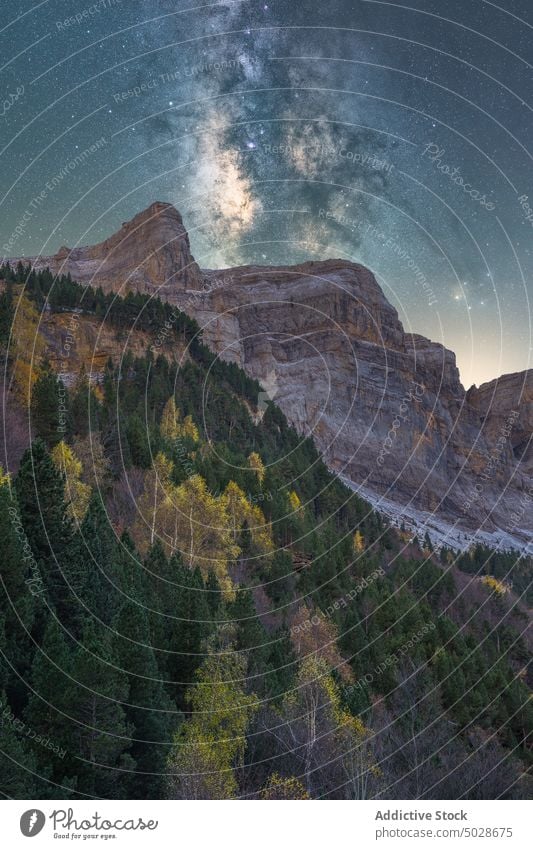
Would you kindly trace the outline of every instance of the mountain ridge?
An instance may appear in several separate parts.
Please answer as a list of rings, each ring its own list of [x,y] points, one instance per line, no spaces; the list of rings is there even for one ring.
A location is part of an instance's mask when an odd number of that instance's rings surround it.
[[[246,266],[202,271],[194,260],[181,215],[172,205],[156,201],[104,241],[92,246],[61,250],[54,256],[29,259],[37,269],[48,266],[55,273],[70,273],[78,282],[125,294],[128,290],[157,295],[192,316],[200,326],[205,343],[221,357],[238,364],[265,387],[264,404],[273,399],[300,433],[312,437],[331,469],[384,504],[390,501],[409,511],[435,517],[447,527],[456,526],[499,545],[527,545],[533,533],[532,498],[533,370],[502,376],[480,386],[464,390],[453,352],[417,333],[406,333],[393,306],[389,303],[371,271],[362,265],[339,259],[306,262],[295,266]],[[401,510],[393,521],[402,522]]]

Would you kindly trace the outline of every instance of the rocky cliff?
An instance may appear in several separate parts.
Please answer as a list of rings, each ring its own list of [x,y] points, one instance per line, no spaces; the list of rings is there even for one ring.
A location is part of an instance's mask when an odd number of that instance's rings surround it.
[[[106,291],[119,291],[123,294],[130,290],[159,295],[165,299],[168,292],[202,288],[202,275],[191,254],[188,235],[179,212],[171,204],[156,202],[122,226],[120,230],[101,243],[91,246],[74,248],[62,247],[54,257],[34,257],[29,259],[37,269],[48,266],[55,273],[69,274],[79,282],[100,286]]]
[[[531,540],[533,529],[533,371],[502,377],[484,386],[464,391],[452,351],[421,336],[405,333],[395,310],[388,302],[371,272],[361,265],[334,259],[288,267],[243,267],[201,272],[191,256],[188,237],[179,213],[169,204],[155,203],[103,243],[36,260],[36,264],[69,273],[79,281],[123,292],[129,288],[156,294],[185,310],[201,324],[205,342],[223,358],[235,361],[265,386],[262,406],[270,399],[276,402],[300,433],[312,436],[329,466],[391,515],[418,520],[459,542],[464,531],[508,545]]]

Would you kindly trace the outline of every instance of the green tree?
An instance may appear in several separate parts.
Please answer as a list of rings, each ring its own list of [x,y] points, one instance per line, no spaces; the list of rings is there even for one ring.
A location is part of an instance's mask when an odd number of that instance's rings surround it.
[[[148,788],[149,798],[160,798],[163,794],[162,779],[164,775],[167,752],[166,743],[170,740],[172,726],[176,724],[176,710],[166,694],[150,640],[150,632],[147,614],[141,600],[127,599],[117,617],[115,641],[116,653],[120,666],[126,675],[129,685],[128,703],[124,708],[126,723],[132,727],[132,744],[130,753],[136,764],[136,772],[128,783],[129,795],[134,798],[146,798]]]
[[[171,798],[186,799],[223,799],[234,798],[237,794],[238,786],[235,770],[243,764],[246,745],[246,731],[259,703],[256,696],[247,694],[240,683],[245,675],[246,660],[234,653],[228,652],[222,655],[208,655],[198,672],[197,681],[188,694],[187,700],[192,712],[191,719],[185,722],[175,738],[175,744],[169,759],[169,789]]]
[[[7,281],[3,290],[0,295],[0,344],[7,344],[14,318],[13,295],[13,286],[11,281]]]
[[[0,795],[5,799],[30,799],[39,796],[36,790],[37,764],[36,759],[25,741],[24,737],[17,729],[24,726],[15,717],[4,693],[0,693]]]
[[[128,699],[129,691],[127,675],[118,668],[117,659],[112,650],[110,632],[102,629],[91,621],[85,627],[81,644],[76,652],[73,665],[75,682],[70,688],[71,714],[73,721],[69,731],[70,744],[84,765],[80,770],[78,788],[85,793],[112,798],[122,798],[127,782],[126,773],[135,771],[135,762],[128,752],[131,746],[131,726],[127,723],[124,706]]]
[[[34,569],[42,578],[44,588],[60,616],[64,613],[69,601],[69,593],[64,576],[65,563],[64,558],[67,547],[72,537],[72,525],[67,515],[64,497],[64,481],[62,475],[56,468],[42,440],[38,438],[24,454],[14,486],[22,527],[34,559]]]

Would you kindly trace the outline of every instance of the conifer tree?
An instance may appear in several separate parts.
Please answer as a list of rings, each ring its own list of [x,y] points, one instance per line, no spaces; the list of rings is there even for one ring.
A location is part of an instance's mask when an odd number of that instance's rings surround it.
[[[35,756],[28,745],[23,734],[16,729],[22,727],[15,717],[4,693],[0,693],[0,794],[3,799],[29,799],[38,797],[37,786],[38,767]]]
[[[135,798],[145,798],[147,786],[151,798],[160,797],[163,791],[162,782],[168,750],[166,745],[170,740],[172,727],[176,725],[176,709],[166,694],[150,640],[150,632],[146,610],[142,604],[142,598],[126,599],[116,620],[115,650],[119,665],[126,675],[129,685],[128,703],[124,708],[126,722],[132,727],[132,744],[130,753],[136,763],[137,774],[133,775],[128,783],[129,794]]]
[[[33,556],[36,570],[41,576],[49,598],[61,616],[68,602],[69,593],[64,579],[65,555],[67,546],[72,537],[72,525],[67,515],[64,497],[64,482],[61,474],[56,468],[42,440],[37,439],[23,456],[18,474],[15,480],[15,491],[22,527]]]

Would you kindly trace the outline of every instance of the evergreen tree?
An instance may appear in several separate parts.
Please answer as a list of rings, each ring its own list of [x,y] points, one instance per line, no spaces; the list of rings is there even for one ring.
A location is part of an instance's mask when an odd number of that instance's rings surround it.
[[[128,677],[117,666],[117,657],[112,653],[110,632],[90,621],[85,626],[81,644],[76,653],[73,662],[75,683],[68,688],[71,701],[71,712],[74,722],[69,730],[69,740],[82,764],[78,777],[78,789],[92,795],[99,795],[105,798],[123,798],[128,781],[127,775],[135,771],[135,762],[128,752],[131,746],[131,726],[126,722],[125,705],[129,699]]]
[[[42,440],[36,440],[23,456],[18,474],[15,480],[15,491],[22,527],[34,559],[34,571],[42,578],[43,588],[48,592],[48,597],[61,616],[69,600],[69,592],[64,579],[64,557],[67,546],[72,536],[72,525],[66,513],[66,507],[64,499],[64,481],[62,475],[56,468]]]
[[[5,285],[4,289],[0,295],[0,344],[3,345],[8,342],[14,317],[13,296],[13,289],[12,282],[8,280]]]
[[[163,792],[162,778],[165,772],[165,763],[168,751],[166,745],[171,738],[171,730],[176,724],[176,713],[175,708],[166,694],[150,640],[150,633],[147,615],[141,599],[126,600],[117,618],[115,644],[119,664],[127,676],[129,687],[128,705],[124,706],[126,722],[132,727],[132,743],[130,754],[136,762],[138,773],[132,776],[128,786],[130,795],[134,798],[146,798],[147,789],[150,798],[160,798]]]
[[[0,689],[5,686],[11,702],[17,711],[21,709],[25,699],[26,689],[23,682],[27,679],[33,648],[30,635],[33,624],[35,600],[32,590],[38,591],[40,587],[40,578],[31,569],[32,559],[30,550],[24,551],[22,538],[16,530],[20,528],[18,507],[7,476],[3,474],[0,466],[0,540],[2,540],[2,557],[0,561],[0,590],[1,608],[5,613],[2,620],[5,655],[16,670],[15,674],[6,663],[6,679],[0,683]]]
[[[171,651],[167,661],[168,676],[174,683],[174,690],[180,707],[184,707],[183,700],[186,688],[193,682],[195,673],[202,661],[205,650],[205,642],[212,629],[211,617],[202,576],[198,568],[191,570],[181,565],[178,559],[174,557],[170,562],[171,571],[177,587],[177,607],[169,613],[169,638],[168,647]]]
[[[24,726],[14,715],[5,695],[0,692],[0,794],[3,799],[29,799],[39,797],[36,789],[38,772],[36,759],[27,744],[23,735],[17,729]]]
[[[40,770],[47,769],[52,780],[60,783],[67,773],[71,775],[75,762],[73,756],[78,753],[73,750],[73,726],[71,718],[72,705],[76,697],[75,666],[73,662],[74,646],[65,636],[55,616],[49,615],[42,644],[35,653],[31,674],[32,690],[24,716],[28,727],[43,739],[49,742],[51,748],[35,743],[34,750]],[[70,756],[65,757],[67,750]]]

